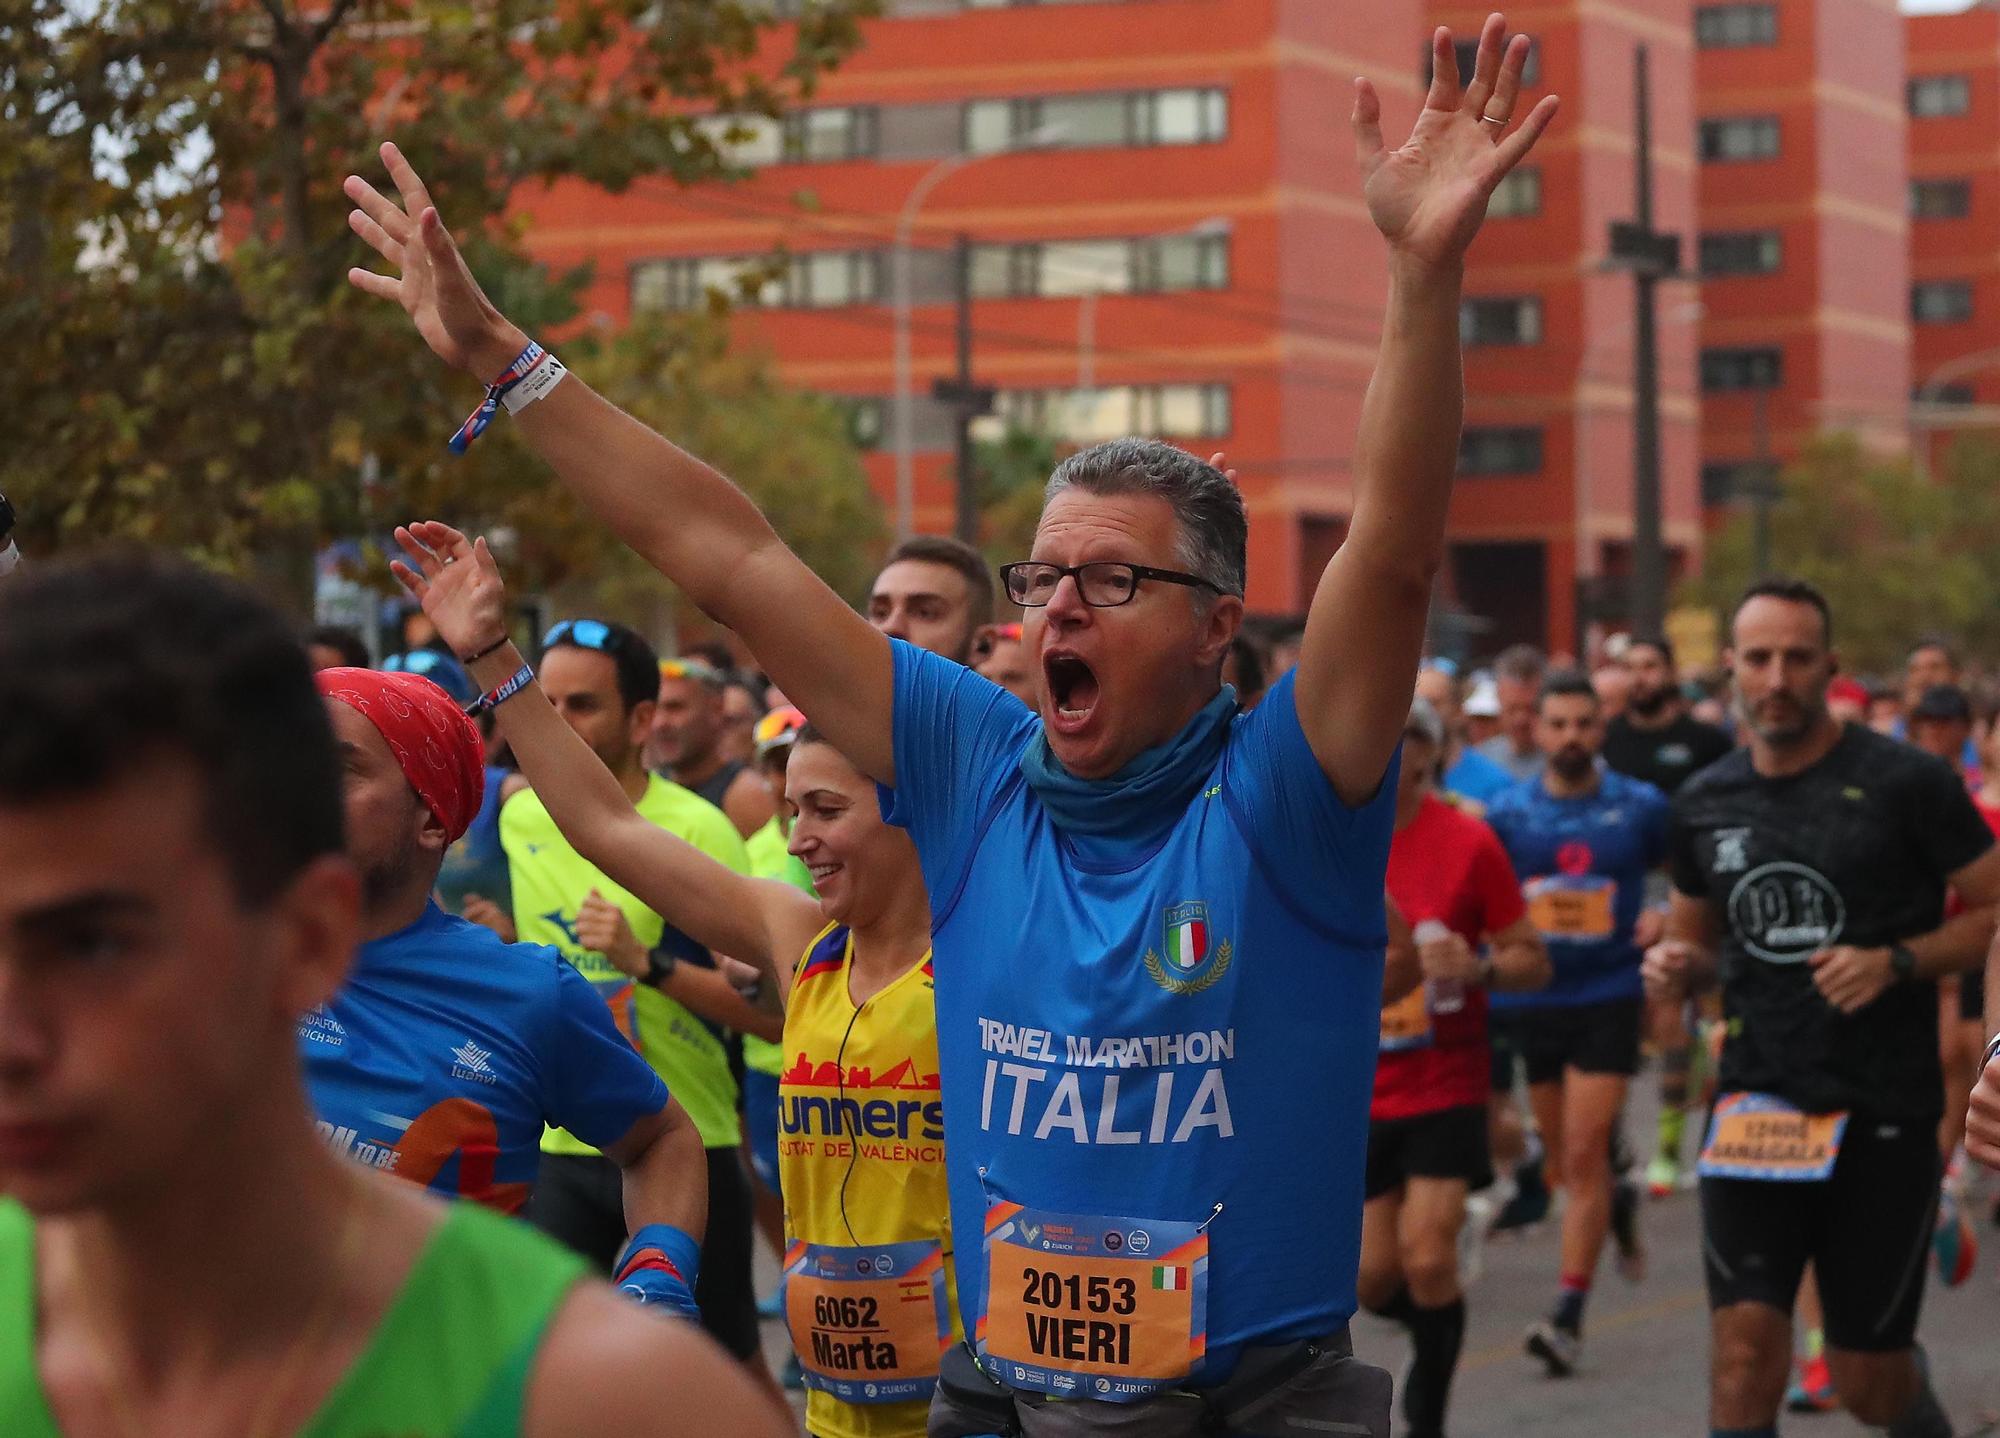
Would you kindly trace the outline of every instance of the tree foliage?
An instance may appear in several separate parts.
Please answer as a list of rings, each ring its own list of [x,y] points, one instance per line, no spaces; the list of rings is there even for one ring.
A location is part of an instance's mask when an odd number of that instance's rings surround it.
[[[315,544],[421,510],[481,523],[537,499],[544,475],[491,437],[463,461],[449,458],[442,442],[475,398],[413,341],[400,314],[348,289],[345,269],[373,258],[348,232],[342,176],[379,170],[375,143],[392,134],[418,162],[462,232],[554,177],[573,177],[616,191],[647,175],[691,185],[729,177],[728,138],[700,115],[778,116],[854,45],[873,0],[805,0],[796,25],[780,29],[767,0],[90,0],[24,0],[26,22],[0,25],[0,312],[17,347],[10,442],[0,449],[0,484],[23,508],[25,539],[42,545],[115,534],[180,547],[221,566],[264,573],[297,598]],[[574,316],[579,275],[547,276],[523,259],[514,230],[499,222],[467,239],[474,268],[521,322],[546,336]],[[527,583],[557,581],[588,556],[542,546]]]
[[[1871,455],[1850,437],[1824,439],[1783,473],[1771,517],[1771,558],[1774,571],[1811,580],[1827,593],[1835,615],[1836,643],[1851,670],[1888,673],[1899,667],[1913,638],[1933,632],[1952,636],[1975,652],[2000,655],[2000,446],[1969,437],[1955,446],[1938,474],[1927,482],[1904,460]],[[1709,544],[1703,574],[1688,586],[1687,599],[1725,612],[1753,577],[1753,519],[1747,512],[1735,517]]]

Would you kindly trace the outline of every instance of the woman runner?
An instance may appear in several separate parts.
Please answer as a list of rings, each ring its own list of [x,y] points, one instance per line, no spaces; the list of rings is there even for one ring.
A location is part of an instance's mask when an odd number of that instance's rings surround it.
[[[882,820],[874,784],[808,727],[799,733],[787,766],[785,800],[793,819],[788,847],[810,870],[817,900],[785,882],[740,876],[640,817],[616,782],[533,684],[506,633],[504,583],[486,546],[439,522],[396,531],[410,562],[393,568],[488,694],[518,678],[524,684],[495,711],[513,752],[568,840],[586,857],[697,942],[763,970],[786,1008],[780,1096],[780,1177],[786,1212],[786,1318],[809,1387],[807,1425],[814,1438],[919,1438],[942,1352],[958,1339],[948,1223],[927,897],[915,850],[906,834]]]

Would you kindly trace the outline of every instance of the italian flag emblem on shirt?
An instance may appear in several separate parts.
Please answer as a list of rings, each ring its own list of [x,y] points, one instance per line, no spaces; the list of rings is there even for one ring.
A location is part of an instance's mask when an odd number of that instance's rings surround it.
[[[1152,1271],[1152,1286],[1154,1290],[1171,1291],[1184,1291],[1190,1288],[1190,1271],[1187,1267],[1155,1265]]]
[[[1191,970],[1207,956],[1209,945],[1208,927],[1205,904],[1191,903],[1176,906],[1167,912],[1165,940],[1169,959],[1181,970]]]

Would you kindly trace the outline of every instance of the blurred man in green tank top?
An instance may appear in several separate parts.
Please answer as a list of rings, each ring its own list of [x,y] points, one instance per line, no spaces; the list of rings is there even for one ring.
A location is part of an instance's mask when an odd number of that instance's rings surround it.
[[[297,1055],[297,1025],[342,983],[357,936],[359,881],[342,851],[341,772],[324,710],[286,621],[245,592],[174,560],[128,556],[85,560],[12,579],[0,611],[0,1259],[0,1425],[11,1438],[232,1438],[615,1434],[778,1434],[786,1428],[733,1364],[689,1326],[656,1318],[583,1276],[583,1264],[525,1227],[465,1204],[450,1206],[337,1158],[313,1133]]]

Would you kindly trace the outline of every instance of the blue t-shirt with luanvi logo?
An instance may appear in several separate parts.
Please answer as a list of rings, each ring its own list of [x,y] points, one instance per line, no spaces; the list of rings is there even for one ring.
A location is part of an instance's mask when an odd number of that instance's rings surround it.
[[[1383,888],[1397,786],[1393,761],[1373,799],[1357,809],[1341,801],[1313,755],[1296,713],[1292,678],[1282,679],[1255,710],[1234,718],[1215,766],[1196,783],[1165,834],[1132,842],[1059,833],[1021,770],[1040,721],[1007,692],[959,665],[895,642],[894,790],[884,802],[917,843],[931,899],[952,1229],[964,1254],[994,1205],[1209,1226],[1206,1358],[1190,1381],[1204,1387],[1226,1378],[1242,1345],[1326,1335],[1354,1311],[1369,1099],[1375,1061],[1385,932]],[[967,1333],[983,1310],[985,1271],[962,1258],[958,1290]]]

